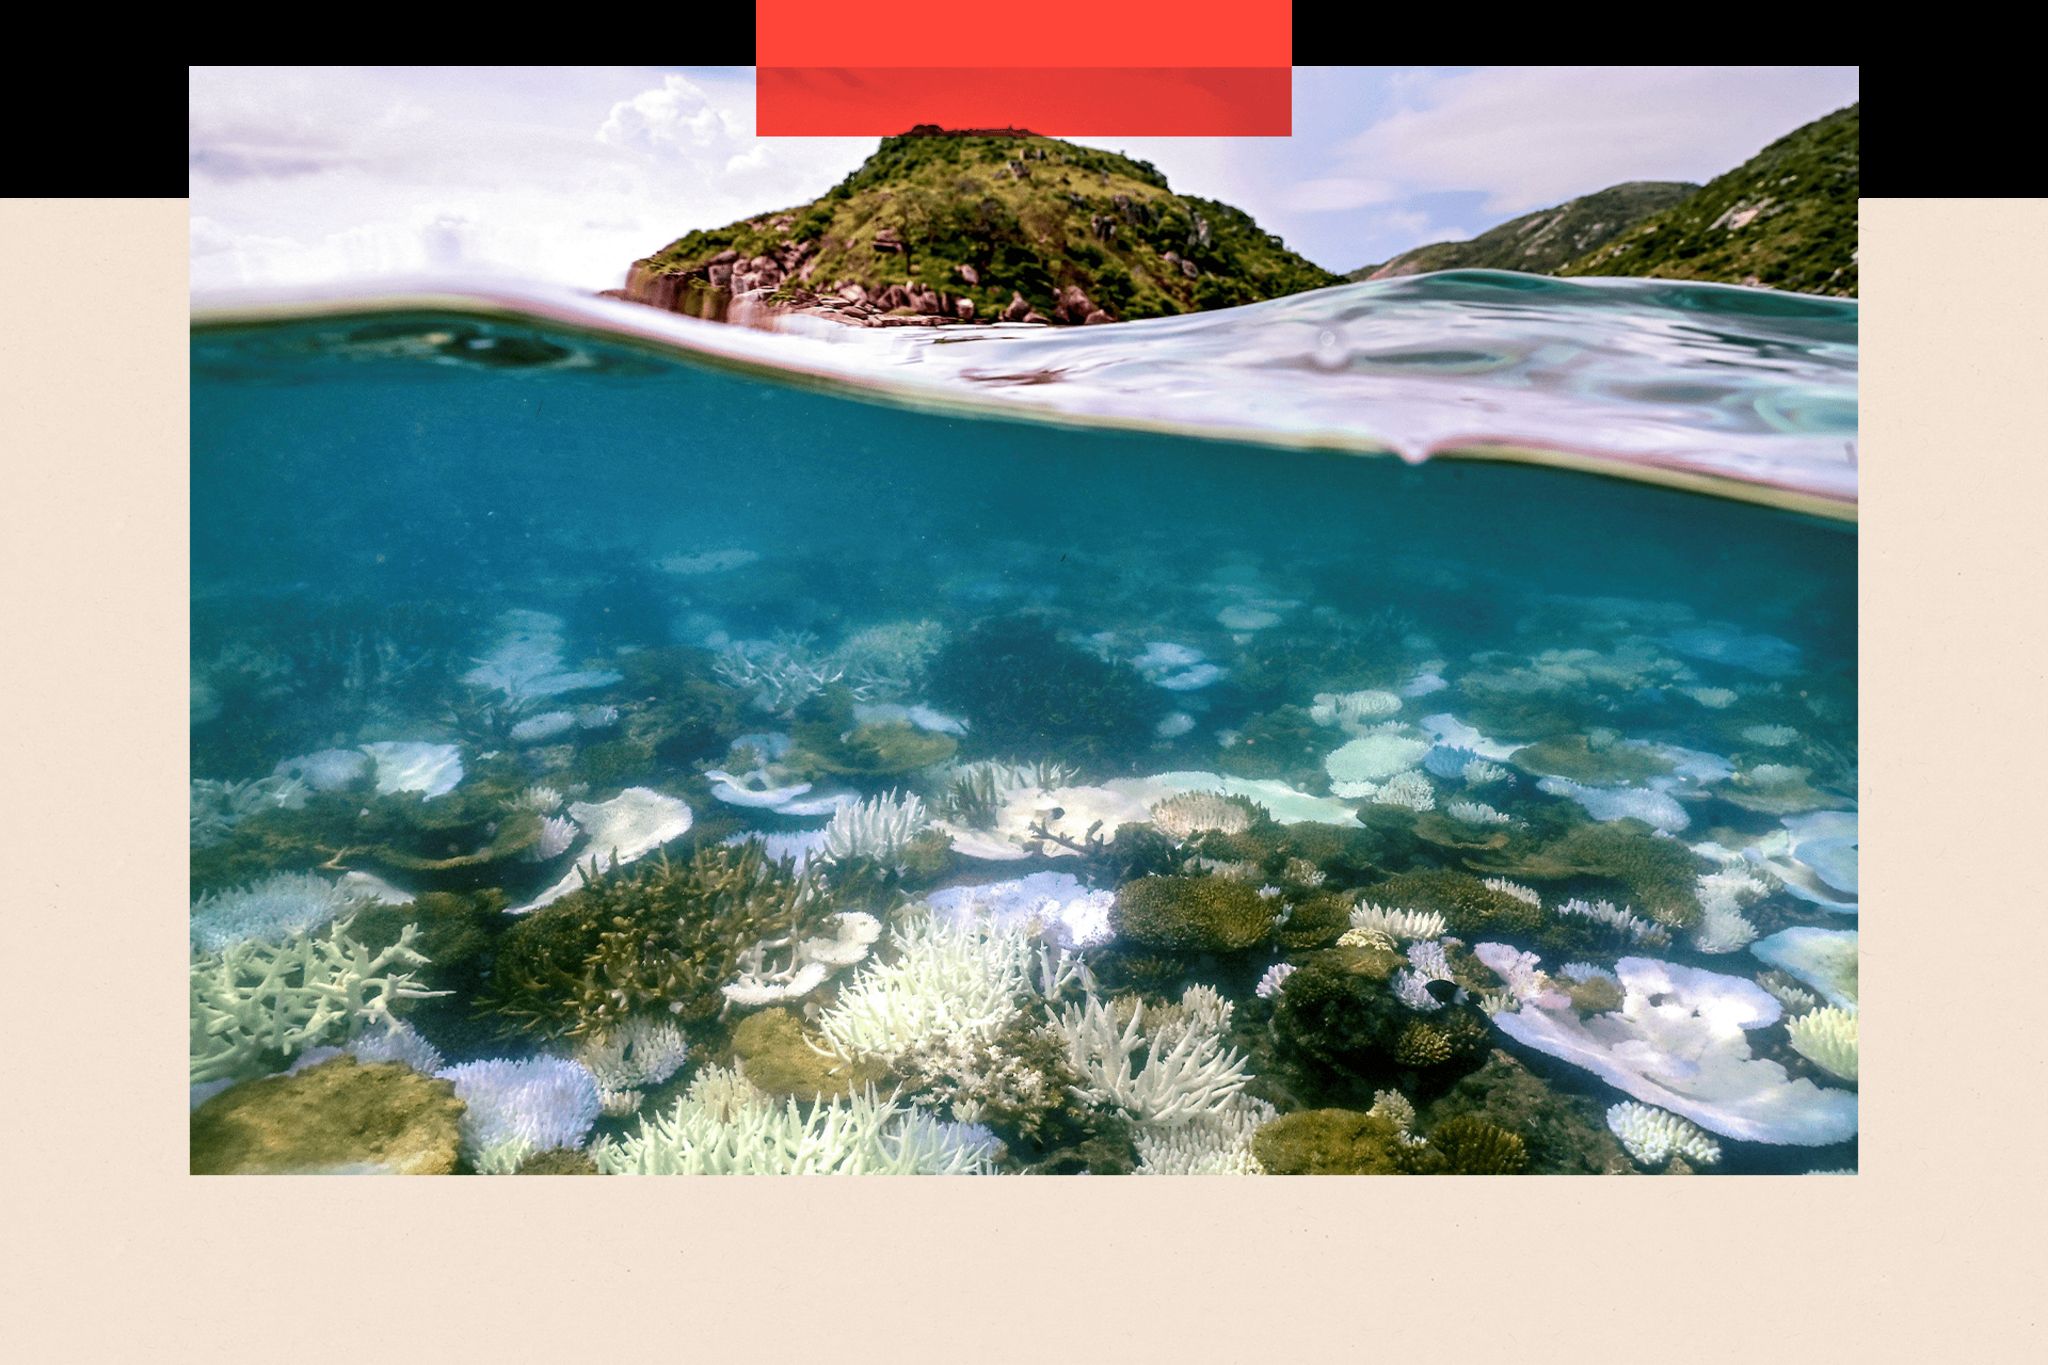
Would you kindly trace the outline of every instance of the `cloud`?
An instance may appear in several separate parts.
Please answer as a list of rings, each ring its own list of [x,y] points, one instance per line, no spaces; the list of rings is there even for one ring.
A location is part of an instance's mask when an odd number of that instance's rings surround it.
[[[1346,177],[1327,177],[1300,181],[1285,191],[1282,202],[1286,208],[1304,212],[1324,212],[1350,210],[1388,202],[1401,197],[1400,189],[1386,181]]]
[[[1706,180],[1740,163],[1777,137],[1856,98],[1857,76],[1853,68],[1725,67],[1519,67],[1486,69],[1406,82],[1400,107],[1357,134],[1344,148],[1344,159],[1415,192],[1466,190],[1484,192],[1484,210],[1506,218],[1630,179]]]
[[[460,269],[505,272],[592,289],[616,286],[629,264],[684,233],[816,197],[873,151],[874,139],[754,139],[751,70],[713,70],[686,77],[644,68],[481,69],[195,69],[190,79],[190,166],[195,233],[191,259],[194,288],[315,281],[343,276]]]

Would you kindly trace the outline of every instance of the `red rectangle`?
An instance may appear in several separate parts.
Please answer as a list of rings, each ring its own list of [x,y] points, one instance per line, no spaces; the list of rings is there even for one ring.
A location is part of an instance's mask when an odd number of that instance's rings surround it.
[[[756,131],[761,136],[894,135],[926,123],[950,129],[1013,128],[1054,136],[1290,136],[1292,66],[1240,67],[1153,67],[759,67],[756,82]]]
[[[761,67],[976,67],[980,68],[1273,67],[1292,63],[1291,0],[1036,0],[1026,6],[960,5],[957,0],[895,0],[875,10],[849,6],[842,0],[756,0],[755,63]]]

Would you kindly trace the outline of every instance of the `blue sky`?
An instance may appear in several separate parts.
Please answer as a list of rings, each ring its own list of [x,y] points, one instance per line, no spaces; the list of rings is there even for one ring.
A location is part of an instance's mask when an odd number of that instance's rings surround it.
[[[390,273],[496,271],[594,289],[618,285],[626,265],[684,232],[815,198],[874,149],[875,139],[755,138],[750,68],[578,68],[193,68],[189,85],[193,286],[204,289]],[[1710,179],[1795,127],[1858,98],[1856,67],[1430,68],[1296,68],[1294,136],[1286,139],[1113,138],[1080,140],[1152,160],[1179,190],[1236,204],[1318,264],[1345,271],[1427,242],[1473,235],[1507,218],[1627,179]]]

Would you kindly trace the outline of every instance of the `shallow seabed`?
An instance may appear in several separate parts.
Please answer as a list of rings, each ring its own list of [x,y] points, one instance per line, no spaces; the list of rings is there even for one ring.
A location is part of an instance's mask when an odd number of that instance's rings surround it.
[[[1591,1173],[1844,1171],[1856,1166],[1856,542],[1852,526],[1613,478],[1512,464],[1395,460],[889,408],[512,322],[397,312],[196,333],[193,394],[192,1046],[194,1170]]]

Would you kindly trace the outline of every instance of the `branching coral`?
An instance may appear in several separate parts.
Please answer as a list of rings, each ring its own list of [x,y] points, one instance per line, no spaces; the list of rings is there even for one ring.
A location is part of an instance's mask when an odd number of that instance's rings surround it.
[[[366,907],[369,898],[315,873],[280,873],[241,888],[203,896],[191,906],[190,940],[195,951],[214,952],[255,940],[276,942],[308,931]]]
[[[1350,925],[1355,930],[1378,932],[1394,940],[1411,939],[1433,939],[1443,936],[1447,927],[1444,916],[1438,912],[1392,909],[1369,903],[1362,903],[1350,913]]]
[[[1854,1084],[1858,1078],[1858,1010],[1829,1006],[1813,1010],[1790,1021],[1786,1028],[1792,1048],[1824,1071]]]
[[[1249,1081],[1243,1055],[1225,1048],[1220,1027],[1203,1027],[1198,1016],[1204,1002],[1183,997],[1179,1027],[1146,1030],[1142,1003],[1132,1010],[1128,1023],[1119,1029],[1114,1011],[1093,995],[1080,1004],[1065,1007],[1054,1022],[1067,1044],[1069,1061],[1081,1079],[1078,1095],[1092,1103],[1113,1105],[1141,1124],[1171,1126],[1220,1112]],[[1143,1062],[1134,1061],[1143,1050]]]
[[[1631,1101],[1624,1101],[1611,1106],[1606,1113],[1607,1126],[1622,1143],[1633,1159],[1647,1168],[1661,1167],[1674,1153],[1697,1165],[1716,1164],[1721,1158],[1721,1147],[1690,1121],[1665,1110]]]
[[[529,1031],[545,1036],[602,1034],[641,1013],[666,1012],[686,1022],[715,1015],[726,1002],[720,988],[741,976],[746,955],[764,940],[822,933],[832,907],[816,880],[768,859],[758,843],[700,848],[689,861],[671,861],[665,855],[595,877],[582,889],[520,920],[505,934],[493,971],[489,1007]]]
[[[518,1060],[493,1059],[470,1062],[442,1070],[440,1078],[450,1081],[466,1106],[462,1118],[464,1154],[480,1174],[510,1174],[534,1152],[580,1146],[601,1113],[599,1083],[588,1069],[574,1060],[544,1056]]]
[[[603,1034],[580,1040],[572,1058],[588,1070],[596,1080],[602,1112],[615,1117],[632,1113],[643,1102],[642,1088],[663,1083],[683,1067],[690,1049],[681,1031],[672,1020],[655,1016],[638,1016]]]
[[[1139,1126],[1132,1137],[1140,1159],[1135,1173],[1141,1175],[1263,1175],[1264,1169],[1252,1152],[1252,1139],[1258,1130],[1278,1116],[1273,1105],[1241,1093],[1222,1109],[1173,1128]]]
[[[1668,932],[1661,927],[1607,901],[1590,902],[1575,898],[1556,907],[1555,913],[1587,920],[1605,927],[1628,942],[1656,946],[1668,942]]]
[[[347,935],[351,921],[344,919],[319,932],[302,932],[279,944],[250,941],[193,957],[190,973],[191,1039],[191,1080],[196,1083],[253,1074],[281,1064],[305,1048],[354,1038],[372,1027],[395,1028],[394,1002],[443,995],[420,986],[409,969],[429,964],[413,946],[418,926],[408,924],[395,942],[375,953]]]
[[[778,1106],[739,1074],[712,1068],[698,1078],[668,1112],[644,1121],[637,1133],[593,1147],[592,1155],[600,1172],[617,1175],[742,1174],[986,1174],[993,1166],[994,1146],[984,1131],[945,1122],[870,1093],[803,1108],[794,1098]]]
[[[828,922],[830,937],[797,938],[787,935],[763,941],[742,956],[740,976],[720,989],[730,1003],[746,1009],[806,997],[836,973],[865,959],[883,930],[880,921],[863,911],[836,912]],[[777,965],[770,965],[771,953],[779,959]]]
[[[891,1061],[921,1046],[954,1037],[990,1037],[1017,1013],[1021,1001],[1033,991],[1034,943],[1022,925],[940,919],[927,913],[910,917],[890,932],[890,960],[870,964],[842,989],[837,1001],[818,1018],[819,1032],[836,1054],[853,1059],[873,1057]]]
[[[862,857],[889,866],[900,866],[905,852],[930,821],[922,800],[913,793],[890,793],[840,807],[826,828],[822,852],[826,859],[838,862]]]

